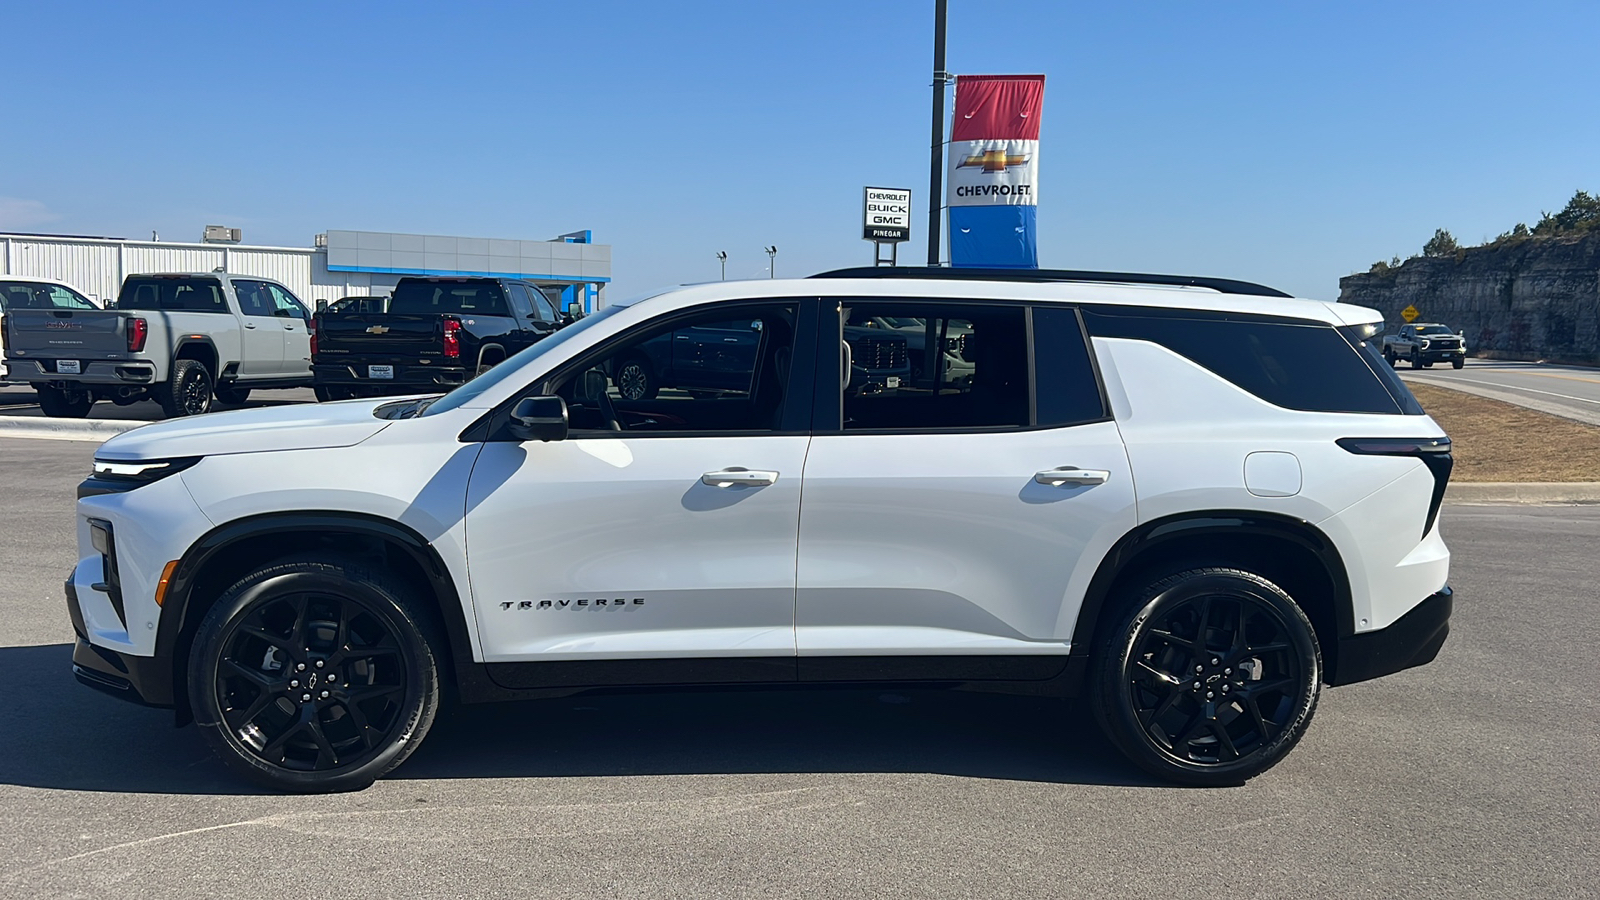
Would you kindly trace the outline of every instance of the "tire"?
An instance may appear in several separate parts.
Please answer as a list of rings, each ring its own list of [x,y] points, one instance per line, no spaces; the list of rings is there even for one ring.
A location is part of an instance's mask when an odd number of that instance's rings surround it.
[[[218,385],[213,393],[218,401],[230,405],[242,405],[247,402],[252,389],[248,387]]]
[[[1397,367],[1398,363],[1398,358],[1390,347],[1383,350],[1383,358],[1390,364],[1392,368]]]
[[[504,359],[496,357],[480,363],[476,369],[474,377],[480,377],[485,374]]]
[[[213,389],[211,375],[202,362],[190,359],[182,359],[174,361],[166,384],[154,386],[152,390],[166,417],[173,418],[203,414],[209,411],[212,403]]]
[[[630,401],[647,401],[655,398],[660,387],[652,372],[648,360],[641,356],[633,356],[625,359],[616,370],[613,380],[622,399]]]
[[[1424,361],[1420,364],[1422,368],[1431,368],[1434,362],[1430,361]]]
[[[301,557],[280,561],[251,572],[223,594],[200,623],[187,664],[187,684],[195,720],[211,749],[233,770],[262,785],[290,792],[315,793],[360,790],[400,764],[416,749],[432,725],[440,703],[438,664],[427,634],[436,630],[417,614],[422,609],[404,583],[350,559]]]
[[[1419,357],[1413,355],[1410,359],[1410,364],[1412,369],[1420,369],[1424,367],[1424,364]]]
[[[85,418],[90,411],[95,401],[93,395],[87,391],[70,391],[45,385],[37,389],[40,406],[46,416],[57,418]]]
[[[1464,367],[1464,359],[1459,358],[1452,360],[1452,368],[1459,370]]]
[[[1195,786],[1236,785],[1276,765],[1297,744],[1311,722],[1320,692],[1322,676],[1320,649],[1310,620],[1287,593],[1263,577],[1237,569],[1213,567],[1191,569],[1155,581],[1129,597],[1129,603],[1106,631],[1092,666],[1091,698],[1097,719],[1109,738],[1134,764],[1163,779]]]

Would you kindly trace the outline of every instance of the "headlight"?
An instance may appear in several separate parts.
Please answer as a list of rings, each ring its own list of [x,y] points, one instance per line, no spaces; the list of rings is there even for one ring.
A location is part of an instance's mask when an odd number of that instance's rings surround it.
[[[1430,341],[1426,339],[1421,340],[1419,345],[1420,349],[1427,349],[1430,345]]]
[[[132,461],[94,459],[92,467],[91,477],[96,480],[131,485],[141,485],[156,481],[190,467],[199,461],[201,457]]]

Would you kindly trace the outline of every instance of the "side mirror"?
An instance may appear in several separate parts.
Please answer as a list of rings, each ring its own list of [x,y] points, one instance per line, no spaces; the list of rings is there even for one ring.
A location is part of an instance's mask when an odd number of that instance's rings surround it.
[[[508,425],[508,431],[517,441],[559,441],[568,437],[568,410],[565,402],[560,396],[533,396],[520,399],[513,410]]]
[[[326,299],[317,299],[315,302],[316,312],[321,313],[327,310],[328,302]]]

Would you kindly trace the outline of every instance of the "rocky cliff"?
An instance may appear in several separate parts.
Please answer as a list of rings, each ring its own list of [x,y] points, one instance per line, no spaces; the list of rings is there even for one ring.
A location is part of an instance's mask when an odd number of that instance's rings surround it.
[[[1600,365],[1600,229],[1579,235],[1524,239],[1459,250],[1452,257],[1416,257],[1388,270],[1351,275],[1340,279],[1340,301],[1380,309],[1391,332],[1403,322],[1400,312],[1411,305],[1421,313],[1418,321],[1445,323],[1464,332],[1472,355]]]

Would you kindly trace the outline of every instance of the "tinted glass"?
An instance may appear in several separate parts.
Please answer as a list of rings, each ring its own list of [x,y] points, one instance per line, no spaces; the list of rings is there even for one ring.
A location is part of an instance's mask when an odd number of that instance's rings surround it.
[[[117,302],[117,308],[192,312],[229,313],[220,283],[216,280],[196,278],[149,278],[133,277],[125,281]]]
[[[9,309],[97,309],[91,302],[72,291],[59,286],[24,282],[0,282],[0,310]]]
[[[495,282],[401,280],[390,299],[389,314],[435,315],[454,314],[509,315],[509,307],[499,284]]]
[[[559,317],[554,303],[540,289],[536,289],[531,292],[538,316],[541,321],[552,322],[558,321]]]
[[[1359,352],[1331,326],[1314,323],[1303,324],[1238,315],[1184,317],[1175,311],[1104,308],[1083,311],[1091,334],[1096,337],[1123,338],[1155,342],[1191,360],[1266,401],[1285,408],[1307,411],[1395,414],[1402,412],[1397,402]]]
[[[1383,356],[1380,337],[1362,338],[1363,326],[1349,326],[1338,330],[1352,346],[1358,350],[1372,372],[1377,376],[1404,414],[1411,415],[1423,415],[1424,410],[1406,385]]]
[[[1454,335],[1454,332],[1444,326],[1434,325],[1416,326],[1416,333],[1423,335]]]
[[[614,436],[671,432],[771,431],[777,428],[787,390],[795,337],[796,308],[788,303],[747,307],[731,318],[726,309],[704,318],[679,319],[668,326],[648,328],[582,362],[554,388],[568,402],[570,427],[576,432]]]
[[[268,317],[273,315],[274,303],[265,283],[257,281],[234,280],[233,284],[242,315]]]
[[[1102,419],[1106,413],[1088,347],[1075,309],[1042,305],[1033,309],[1033,327],[1037,420],[1038,425],[1066,425]]]
[[[525,319],[534,315],[532,301],[528,287],[521,284],[513,283],[508,286],[510,303],[515,316]]]
[[[844,346],[849,350],[850,374],[843,396],[843,426],[846,430],[1022,427],[1030,424],[1025,316],[1023,308],[994,305],[953,305],[927,301],[858,301],[846,301],[842,325]]]

